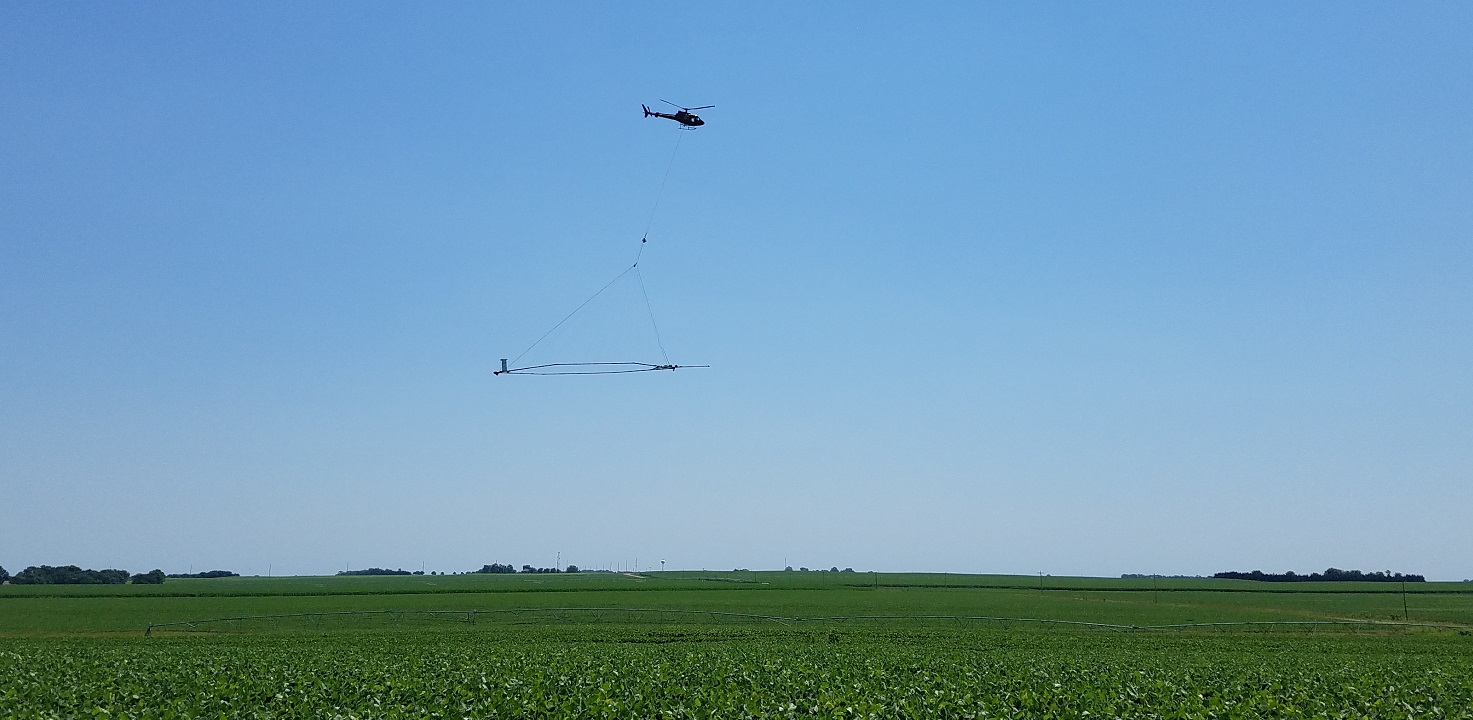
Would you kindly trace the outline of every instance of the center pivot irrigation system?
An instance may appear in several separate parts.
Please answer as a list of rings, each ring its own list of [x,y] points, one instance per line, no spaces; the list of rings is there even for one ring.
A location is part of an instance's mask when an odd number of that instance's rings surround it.
[[[494,371],[494,375],[604,375],[710,367],[707,365],[681,365],[671,362],[660,338],[659,331],[638,264],[648,242],[648,237],[680,145],[681,133],[677,138],[633,263],[593,294],[513,359],[500,359],[500,370]],[[564,324],[621,279],[631,274],[637,279],[654,334],[655,343],[660,352],[663,362],[611,361],[587,362],[556,362],[519,366],[518,362]],[[679,112],[672,114],[654,112],[643,105],[644,117],[654,117],[674,120],[680,124],[680,130],[692,130],[705,123],[690,111],[715,106],[704,106],[693,108],[678,106]]]

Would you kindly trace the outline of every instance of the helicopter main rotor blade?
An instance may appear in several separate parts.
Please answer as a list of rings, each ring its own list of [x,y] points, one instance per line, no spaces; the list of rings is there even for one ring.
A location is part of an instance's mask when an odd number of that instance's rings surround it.
[[[688,111],[694,110],[707,109],[715,107],[714,105],[710,105],[697,107],[689,107],[681,106],[666,100],[661,99],[661,101],[678,109]]]

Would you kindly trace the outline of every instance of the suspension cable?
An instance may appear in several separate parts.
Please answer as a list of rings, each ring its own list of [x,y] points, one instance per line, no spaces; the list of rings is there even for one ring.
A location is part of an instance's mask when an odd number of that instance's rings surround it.
[[[677,133],[677,141],[669,159],[666,170],[649,217],[647,223],[641,242],[641,253],[643,248],[643,244],[646,240],[662,198],[674,162],[684,133]]]
[[[642,276],[636,265],[634,268],[635,275],[639,283],[640,288],[654,333],[657,345],[659,348],[666,364],[669,364],[669,357],[663,345],[657,323],[656,322]]]
[[[530,346],[511,361],[514,364],[580,311],[625,275],[637,269],[637,262],[617,275],[604,286],[587,299],[540,337]]]
[[[664,347],[645,284],[638,266],[666,187],[684,134],[677,132],[677,141],[672,151],[636,254],[633,263],[585,300],[512,360],[509,365],[514,365],[567,322],[631,271],[635,274],[658,347],[663,359],[663,364],[628,362],[553,363],[517,368],[509,366],[507,360],[502,360],[502,369],[493,374],[565,375],[582,374],[612,374],[661,370],[672,370],[689,367],[709,367],[704,365],[686,366],[672,364]],[[594,369],[567,369],[563,368],[598,368]]]

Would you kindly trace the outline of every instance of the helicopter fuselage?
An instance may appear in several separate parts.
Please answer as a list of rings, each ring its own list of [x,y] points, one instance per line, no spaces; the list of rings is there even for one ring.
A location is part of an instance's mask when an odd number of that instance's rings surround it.
[[[655,117],[673,120],[688,127],[698,127],[705,124],[703,120],[697,115],[685,110],[681,110],[673,114],[668,114],[650,110],[647,106],[642,106],[644,110],[644,117]]]

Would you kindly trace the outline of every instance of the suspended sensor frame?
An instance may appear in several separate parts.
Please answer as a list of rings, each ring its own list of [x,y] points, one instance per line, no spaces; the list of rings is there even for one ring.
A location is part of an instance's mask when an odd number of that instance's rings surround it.
[[[531,375],[548,376],[624,374],[665,370],[669,371],[692,368],[709,368],[709,365],[681,365],[670,362],[664,347],[638,264],[648,241],[648,236],[670,175],[670,171],[680,146],[680,134],[669,161],[633,263],[557,323],[513,360],[500,359],[500,370],[493,371],[493,375]],[[516,367],[509,366],[518,361],[610,287],[631,272],[635,275],[664,363],[628,362],[558,362]],[[646,107],[646,117],[650,114]]]

